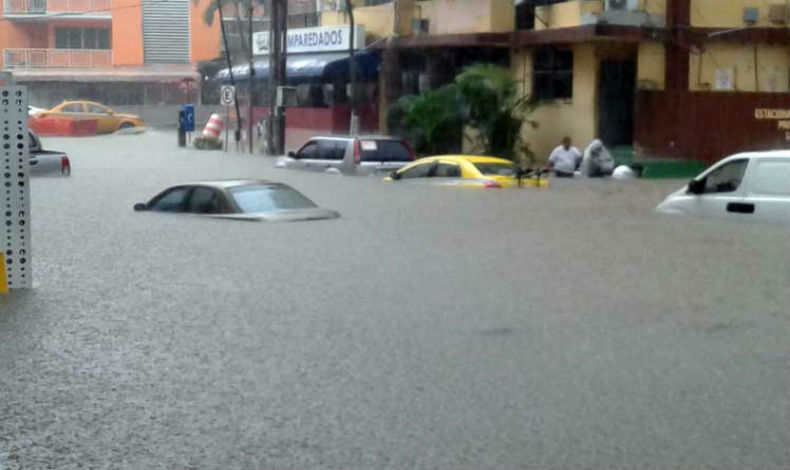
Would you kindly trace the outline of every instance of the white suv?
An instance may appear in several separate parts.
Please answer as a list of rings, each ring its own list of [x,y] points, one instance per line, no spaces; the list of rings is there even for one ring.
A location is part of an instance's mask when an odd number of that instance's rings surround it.
[[[398,169],[415,160],[415,156],[409,144],[405,140],[394,137],[382,136],[360,136],[356,137],[336,136],[312,137],[297,152],[289,152],[287,157],[279,158],[276,167],[292,168],[315,171],[335,170],[345,174],[367,174],[388,173]]]
[[[667,214],[679,214],[697,217],[722,218],[731,220],[765,222],[779,224],[790,227],[790,150],[773,151],[736,154],[722,160],[692,180],[689,184],[670,195],[656,208],[657,212]]]

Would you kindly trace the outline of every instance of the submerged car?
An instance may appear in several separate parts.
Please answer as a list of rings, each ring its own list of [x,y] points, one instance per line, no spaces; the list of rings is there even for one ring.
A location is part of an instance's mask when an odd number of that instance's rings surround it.
[[[49,117],[61,119],[74,120],[97,120],[97,126],[96,132],[99,134],[106,134],[113,133],[121,129],[142,128],[146,125],[143,119],[138,116],[130,114],[118,113],[110,108],[99,103],[87,101],[66,101],[48,110],[41,111],[35,114],[34,118],[45,118]]]
[[[400,138],[387,136],[321,136],[311,138],[297,152],[289,152],[288,156],[282,157],[277,161],[276,166],[281,168],[298,169],[313,171],[328,171],[350,175],[367,175],[379,173],[385,174],[389,172],[401,168],[416,159],[414,153],[408,142]]]
[[[749,222],[764,222],[790,226],[790,150],[758,152],[736,154],[720,161],[702,173],[682,188],[671,194],[655,208],[657,212],[663,214],[722,219]]]
[[[537,173],[524,177],[520,173],[519,167],[509,160],[495,157],[456,155],[448,155],[422,158],[392,173],[384,180],[389,181],[420,180],[428,181],[433,184],[458,186],[492,188],[500,188],[522,186],[536,186],[545,187],[548,183],[547,179],[541,178],[541,174]]]
[[[196,214],[212,217],[245,220],[280,221],[295,221],[339,218],[340,214],[333,210],[321,208],[299,192],[286,184],[264,180],[236,179],[188,183],[171,187],[161,192],[146,203],[134,204],[134,211],[145,211]]]
[[[54,150],[44,150],[40,140],[36,134],[32,131],[28,131],[29,139],[29,146],[30,158],[29,162],[31,175],[54,175],[69,176],[71,173],[71,163],[66,153]]]

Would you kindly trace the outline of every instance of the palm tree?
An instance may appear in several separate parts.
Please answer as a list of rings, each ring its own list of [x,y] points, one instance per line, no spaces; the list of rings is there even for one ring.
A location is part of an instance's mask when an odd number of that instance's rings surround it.
[[[538,123],[528,118],[537,105],[528,95],[519,98],[517,84],[508,69],[488,64],[471,65],[457,76],[455,82],[419,95],[402,97],[391,110],[390,114],[395,128],[402,127],[402,132],[415,141],[419,150],[427,154],[455,152],[461,145],[464,125],[476,130],[484,154],[513,159],[523,124],[537,128]]]
[[[218,11],[228,5],[233,5],[236,26],[238,31],[238,35],[240,44],[239,50],[244,54],[246,59],[249,59],[251,52],[248,47],[248,38],[245,32],[245,26],[241,11],[249,12],[250,6],[264,6],[267,0],[211,0],[206,7],[203,13],[203,20],[209,26],[213,24],[214,18]],[[201,0],[192,0],[193,4],[197,6]]]
[[[517,99],[517,83],[508,69],[490,64],[476,64],[468,67],[456,77],[455,83],[460,97],[467,107],[466,124],[478,131],[486,154],[511,158],[523,124],[537,128],[537,122],[528,118],[538,104],[529,94]]]
[[[451,84],[430,92],[402,97],[391,110],[392,125],[397,128],[414,143],[419,155],[433,155],[460,151],[465,112],[463,104],[458,95],[457,86]]]

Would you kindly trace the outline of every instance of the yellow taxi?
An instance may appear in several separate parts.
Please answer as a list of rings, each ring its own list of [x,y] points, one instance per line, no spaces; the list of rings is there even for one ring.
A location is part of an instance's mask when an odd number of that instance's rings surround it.
[[[82,120],[93,119],[97,120],[97,134],[103,134],[112,133],[122,129],[140,127],[145,127],[145,121],[136,115],[128,114],[118,113],[110,108],[96,102],[84,101],[65,101],[49,110],[38,112],[37,117],[45,117],[49,116],[64,119]]]
[[[539,175],[519,178],[519,167],[509,160],[495,157],[456,155],[446,155],[421,158],[385,177],[385,181],[395,181],[427,179],[434,184],[471,187],[501,188],[525,186],[547,187],[548,179]]]

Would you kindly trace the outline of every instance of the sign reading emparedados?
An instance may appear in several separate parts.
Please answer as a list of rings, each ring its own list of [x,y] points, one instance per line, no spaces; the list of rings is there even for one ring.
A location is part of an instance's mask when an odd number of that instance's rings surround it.
[[[350,39],[350,26],[328,26],[322,27],[295,29],[289,29],[287,33],[287,53],[325,52],[330,51],[344,51],[349,49]],[[253,34],[253,54],[258,55],[269,55],[269,32],[265,31]],[[355,26],[355,50],[364,47],[365,34],[363,26]]]

